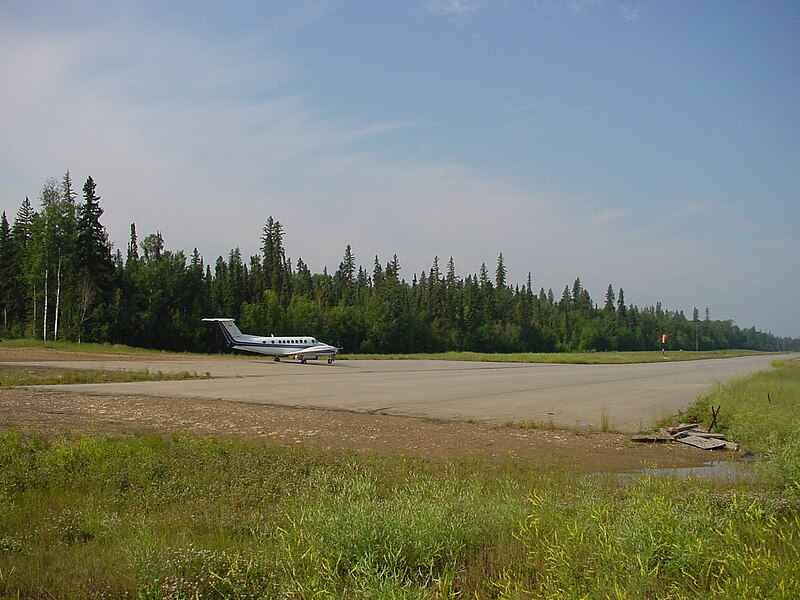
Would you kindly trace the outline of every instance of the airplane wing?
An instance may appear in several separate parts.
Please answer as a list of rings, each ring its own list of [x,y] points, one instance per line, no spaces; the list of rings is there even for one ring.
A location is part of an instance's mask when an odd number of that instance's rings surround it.
[[[291,351],[286,353],[289,354],[299,356],[324,355],[332,355],[338,352],[337,348],[324,344],[320,345],[314,346],[297,351]]]

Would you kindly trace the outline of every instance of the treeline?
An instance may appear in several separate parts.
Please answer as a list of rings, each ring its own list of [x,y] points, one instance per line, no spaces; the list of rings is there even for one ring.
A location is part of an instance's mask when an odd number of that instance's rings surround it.
[[[335,273],[312,273],[300,257],[293,263],[285,253],[283,225],[269,216],[263,228],[260,254],[244,260],[238,248],[207,266],[196,248],[190,256],[166,249],[161,233],[151,233],[139,241],[133,224],[126,252],[114,249],[100,220],[103,213],[92,177],[86,179],[80,200],[67,171],[61,181],[47,180],[40,193],[37,211],[26,197],[11,224],[4,212],[0,224],[0,330],[4,336],[120,343],[157,349],[214,351],[221,347],[215,330],[200,320],[210,315],[236,318],[242,330],[268,334],[303,333],[343,346],[349,352],[434,352],[461,349],[486,352],[660,350],[662,334],[667,334],[667,349],[717,349],[800,350],[800,341],[738,327],[730,321],[711,320],[707,308],[702,319],[697,308],[689,319],[680,311],[664,310],[660,304],[641,308],[625,302],[624,291],[609,285],[601,306],[594,301],[578,279],[556,296],[551,289],[535,291],[530,274],[525,285],[510,286],[502,253],[491,275],[484,263],[477,274],[459,276],[452,256],[443,267],[436,256],[429,271],[412,275],[410,283],[403,277],[397,255],[384,264],[376,255],[370,270],[358,265],[349,244]]]

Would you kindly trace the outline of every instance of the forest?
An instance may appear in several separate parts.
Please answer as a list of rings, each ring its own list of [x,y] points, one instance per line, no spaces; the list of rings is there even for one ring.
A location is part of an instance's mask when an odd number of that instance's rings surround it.
[[[492,274],[484,263],[477,274],[458,275],[452,256],[444,265],[434,256],[430,270],[404,278],[397,255],[384,263],[376,255],[370,270],[359,265],[348,244],[335,273],[312,273],[300,257],[294,261],[286,255],[284,226],[271,216],[266,219],[260,240],[260,254],[244,259],[238,247],[207,265],[196,247],[191,254],[167,249],[161,233],[149,233],[140,241],[133,223],[126,251],[115,249],[101,220],[103,213],[94,179],[87,177],[80,198],[67,171],[61,180],[47,179],[40,192],[37,211],[26,196],[11,224],[4,211],[0,223],[0,337],[116,343],[163,350],[216,352],[222,348],[215,329],[200,320],[206,316],[234,317],[243,331],[259,334],[308,334],[343,347],[346,353],[394,353],[460,351],[503,352],[628,351],[661,349],[661,335],[667,334],[666,350],[752,349],[757,350],[800,350],[800,339],[783,338],[751,328],[742,329],[729,320],[711,320],[708,308],[689,315],[663,308],[660,303],[643,307],[626,303],[624,290],[609,285],[601,303],[592,299],[578,277],[557,294],[551,289],[534,289],[530,273],[525,284],[510,285],[502,253],[497,257]]]

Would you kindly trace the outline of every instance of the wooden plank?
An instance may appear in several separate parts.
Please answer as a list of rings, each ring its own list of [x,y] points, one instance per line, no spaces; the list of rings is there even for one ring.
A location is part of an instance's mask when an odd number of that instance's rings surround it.
[[[724,441],[712,439],[707,439],[690,435],[676,440],[682,443],[706,450],[712,450],[726,447],[726,442]]]
[[[726,438],[725,434],[720,433],[697,431],[690,431],[689,434],[697,437],[701,437],[707,439],[712,439],[725,440]]]
[[[646,434],[644,435],[635,435],[631,437],[632,441],[640,443],[658,443],[669,442],[674,441],[673,437],[668,435],[654,434]]]
[[[682,423],[675,426],[668,428],[670,432],[674,434],[689,430],[696,429],[699,427],[697,423]]]

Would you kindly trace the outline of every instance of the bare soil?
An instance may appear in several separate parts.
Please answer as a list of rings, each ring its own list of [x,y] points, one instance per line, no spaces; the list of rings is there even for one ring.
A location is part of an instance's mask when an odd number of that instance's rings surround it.
[[[26,388],[0,389],[0,428],[16,428],[24,431],[60,435],[83,432],[114,433],[149,430],[164,433],[180,432],[261,440],[283,446],[305,445],[329,449],[350,449],[360,452],[434,458],[477,457],[487,459],[517,459],[535,462],[543,466],[558,465],[583,471],[631,471],[647,466],[674,467],[696,466],[721,456],[679,444],[646,445],[632,443],[627,435],[596,431],[531,429],[474,422],[448,421],[341,411],[332,411],[210,400],[129,396],[94,396]],[[113,355],[84,355],[66,352],[58,353],[36,349],[0,349],[0,362],[57,360],[59,355],[68,360],[93,359],[113,360]]]

